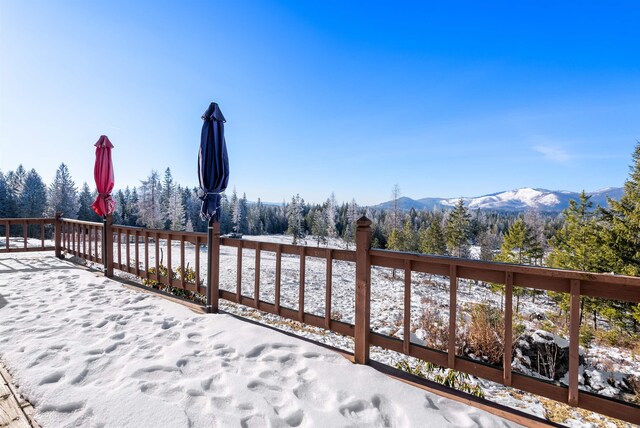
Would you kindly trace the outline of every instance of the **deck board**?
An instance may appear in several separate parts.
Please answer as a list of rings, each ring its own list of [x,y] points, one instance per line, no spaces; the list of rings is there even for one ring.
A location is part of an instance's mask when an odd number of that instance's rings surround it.
[[[0,427],[5,428],[39,428],[33,417],[35,412],[32,405],[19,394],[16,387],[13,383],[10,375],[1,362],[0,364]]]

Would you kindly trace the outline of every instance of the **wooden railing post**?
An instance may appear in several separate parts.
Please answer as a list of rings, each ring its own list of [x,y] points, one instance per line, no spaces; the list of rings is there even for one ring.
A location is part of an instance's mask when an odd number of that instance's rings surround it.
[[[61,232],[62,226],[62,222],[61,218],[62,214],[61,212],[55,212],[54,231],[54,236],[55,256],[60,259],[62,258]]]
[[[104,216],[103,223],[103,257],[105,272],[105,277],[113,277],[113,234],[111,226],[112,226],[113,219],[112,215]]]
[[[219,270],[220,248],[220,223],[211,219],[208,226],[208,238],[207,261],[207,313],[218,313],[219,309]]]
[[[357,364],[367,364],[369,360],[370,318],[370,294],[371,290],[370,283],[370,254],[369,254],[371,239],[371,221],[363,215],[357,222],[356,241],[356,264],[355,329],[354,333],[355,351],[354,359]]]

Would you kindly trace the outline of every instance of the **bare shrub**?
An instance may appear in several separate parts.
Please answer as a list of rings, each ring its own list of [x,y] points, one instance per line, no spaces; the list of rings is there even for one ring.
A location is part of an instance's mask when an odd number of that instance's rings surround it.
[[[503,314],[499,309],[494,308],[487,304],[477,304],[471,306],[469,324],[462,334],[463,352],[466,355],[472,354],[476,357],[490,364],[498,365],[502,364],[504,351],[504,333],[505,327]]]
[[[422,299],[423,311],[418,323],[419,327],[425,331],[426,333],[424,340],[426,346],[434,349],[443,350],[447,350],[449,336],[448,327],[448,323],[442,315],[443,311],[438,302],[434,299],[430,297],[426,297]]]

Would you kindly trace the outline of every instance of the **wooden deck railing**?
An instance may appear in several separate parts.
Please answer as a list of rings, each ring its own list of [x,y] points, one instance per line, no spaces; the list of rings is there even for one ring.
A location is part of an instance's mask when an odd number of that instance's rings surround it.
[[[208,288],[201,281],[201,247],[207,244],[207,234],[146,229],[116,225],[58,219],[1,219],[0,224],[47,224],[54,222],[56,226],[56,253],[64,251],[84,259],[103,264],[102,249],[98,243],[104,235],[107,254],[104,272],[110,277],[113,268],[167,285],[198,293],[210,293],[213,309],[217,310],[219,298],[354,338],[354,360],[365,365],[369,360],[369,346],[377,346],[568,404],[640,425],[640,406],[579,390],[579,328],[580,299],[584,296],[640,303],[640,278],[535,267],[370,249],[371,234],[370,221],[363,217],[357,223],[356,250],[343,250],[271,243],[220,237],[218,226],[213,235],[212,251],[207,253],[207,260],[214,264]],[[514,372],[511,367],[513,338],[512,333],[513,318],[512,303],[514,287],[551,291],[569,294],[570,308],[568,386]],[[456,354],[457,304],[458,284],[460,279],[483,281],[504,285],[504,346],[503,367],[497,367]],[[412,271],[449,277],[449,343],[446,351],[432,349],[410,341]],[[374,267],[404,270],[403,340],[373,332],[370,327],[371,273]],[[335,260],[355,263],[355,311],[354,324],[332,319],[332,267]],[[305,312],[305,268],[308,257],[326,261],[325,316]],[[282,255],[293,255],[299,257],[298,310],[281,305]],[[219,266],[220,247],[231,247],[237,250],[236,266],[237,272],[235,291],[220,289]],[[260,288],[261,252],[275,252],[275,285],[273,303],[261,300]],[[253,297],[242,295],[243,250],[255,251]],[[188,281],[185,276],[185,245],[195,245],[194,281]],[[173,242],[179,242],[179,260],[176,269],[171,250]],[[162,248],[167,248],[166,261],[160,261]],[[161,273],[161,264],[167,267],[166,275]],[[116,252],[110,254],[115,244]],[[154,260],[150,264],[150,253]]]
[[[4,230],[4,242],[0,244],[0,253],[11,252],[40,251],[47,251],[54,250],[55,248],[47,237],[48,233],[52,235],[56,218],[0,218],[0,236]]]

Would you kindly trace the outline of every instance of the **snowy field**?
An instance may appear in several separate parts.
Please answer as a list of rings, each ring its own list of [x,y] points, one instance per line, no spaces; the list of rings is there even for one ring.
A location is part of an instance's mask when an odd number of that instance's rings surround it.
[[[184,307],[152,295],[132,290],[69,262],[56,259],[52,253],[0,254],[0,357],[9,368],[22,394],[34,404],[37,412],[36,419],[44,426],[111,426],[115,427],[200,426],[286,427],[291,426],[417,426],[496,427],[511,425],[495,416],[390,379],[369,367],[354,365],[330,350],[224,315],[198,315]]]

